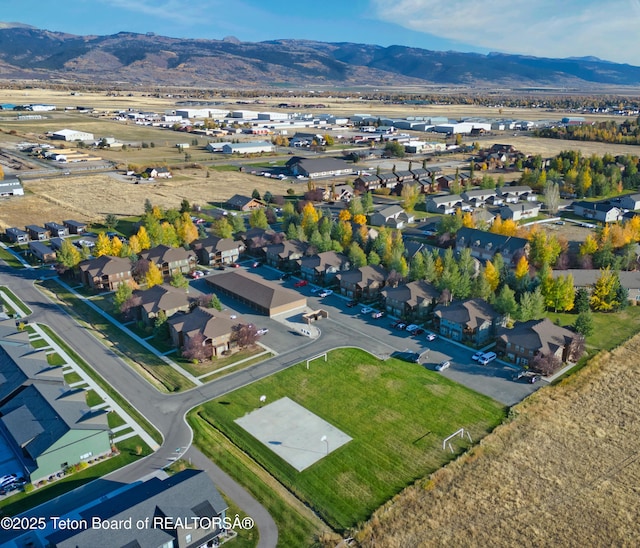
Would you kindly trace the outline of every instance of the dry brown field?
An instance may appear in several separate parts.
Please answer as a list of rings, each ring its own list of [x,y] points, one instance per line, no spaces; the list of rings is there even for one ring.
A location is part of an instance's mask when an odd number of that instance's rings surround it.
[[[640,449],[638,443],[640,428],[638,405],[640,397],[639,372],[640,334],[617,349],[599,354],[584,368],[558,385],[543,388],[513,409],[513,420],[499,427],[467,455],[407,489],[380,509],[354,536],[362,547],[475,546],[511,547],[516,546],[598,546],[637,546],[640,517]]]
[[[104,174],[31,180],[25,183],[26,195],[0,201],[0,228],[38,224],[50,221],[60,221],[70,218],[87,222],[102,222],[108,213],[113,213],[119,216],[133,216],[143,214],[145,199],[164,208],[179,207],[182,200],[186,198],[190,203],[205,206],[209,203],[226,200],[235,193],[250,195],[255,187],[261,194],[268,190],[275,194],[284,194],[291,183],[237,172],[210,172],[210,177],[206,179],[206,172],[202,170],[182,170],[175,178],[151,183],[135,184]]]

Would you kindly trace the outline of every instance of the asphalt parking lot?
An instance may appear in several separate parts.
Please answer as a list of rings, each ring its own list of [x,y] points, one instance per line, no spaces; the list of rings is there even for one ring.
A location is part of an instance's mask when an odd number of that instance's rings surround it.
[[[362,305],[347,308],[347,299],[335,293],[326,297],[319,297],[312,284],[297,288],[293,285],[300,279],[294,276],[286,280],[280,280],[281,273],[269,266],[251,267],[252,260],[240,263],[253,273],[307,296],[308,308],[328,310],[329,317],[315,324],[320,330],[341,332],[345,346],[352,345],[368,349],[383,360],[398,352],[412,352],[420,354],[420,364],[434,371],[436,364],[448,359],[452,364],[449,368],[439,373],[461,384],[490,397],[506,405],[514,405],[543,385],[545,380],[531,385],[524,379],[512,380],[519,369],[497,360],[483,366],[470,359],[476,351],[440,337],[431,342],[426,339],[427,332],[414,337],[406,331],[397,329],[392,326],[395,319],[387,316],[375,320],[370,313],[361,313]],[[261,315],[231,298],[221,295],[220,299],[224,306],[236,311],[259,328],[268,328],[269,332],[260,341],[279,354],[310,341],[281,322]],[[193,287],[206,294],[211,291],[202,279],[190,282]],[[300,319],[298,314],[290,320]]]

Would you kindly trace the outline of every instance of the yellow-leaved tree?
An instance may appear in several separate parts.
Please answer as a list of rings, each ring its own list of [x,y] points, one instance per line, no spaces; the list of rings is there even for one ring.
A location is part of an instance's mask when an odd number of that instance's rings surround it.
[[[146,274],[145,279],[147,285],[147,289],[152,287],[163,283],[163,278],[162,274],[160,270],[156,264],[150,261],[148,270]]]
[[[526,257],[523,254],[516,265],[515,274],[516,279],[521,280],[526,276],[528,276],[529,272],[529,263]]]
[[[108,236],[103,233],[99,233],[96,242],[95,246],[93,250],[93,256],[98,257],[105,255],[112,255],[112,243]]]
[[[484,271],[484,275],[490,287],[492,292],[495,292],[500,282],[500,274],[493,263],[491,261],[487,261]]]

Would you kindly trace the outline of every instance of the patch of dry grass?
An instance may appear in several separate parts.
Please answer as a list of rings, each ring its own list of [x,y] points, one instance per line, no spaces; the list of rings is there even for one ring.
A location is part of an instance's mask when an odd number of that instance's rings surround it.
[[[628,546],[636,540],[640,515],[640,496],[637,488],[640,478],[640,454],[637,441],[640,435],[638,403],[640,396],[639,370],[640,334],[610,353],[602,352],[585,368],[559,385],[544,388],[513,409],[517,417],[511,422],[499,427],[467,455],[406,490],[382,508],[354,535],[361,547],[382,546],[389,547],[450,545],[455,546]]]

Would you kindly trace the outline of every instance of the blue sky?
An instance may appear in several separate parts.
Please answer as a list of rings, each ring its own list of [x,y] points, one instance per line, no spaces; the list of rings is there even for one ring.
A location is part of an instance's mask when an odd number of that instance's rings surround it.
[[[19,22],[50,30],[81,34],[107,35],[122,31],[147,32],[176,37],[219,39],[232,35],[243,41],[259,41],[283,38],[307,39],[334,42],[355,42],[386,46],[396,44],[436,50],[473,51],[483,53],[494,51],[549,57],[570,57],[595,56],[605,60],[640,65],[638,30],[640,26],[640,0],[430,0],[326,0],[318,2],[282,0],[66,0],[59,2],[36,0],[4,1],[0,18],[7,22]]]

